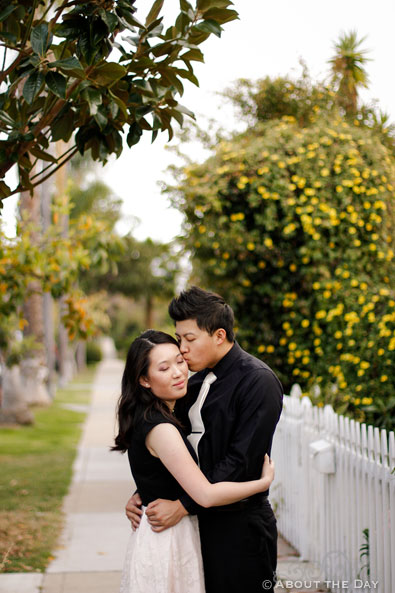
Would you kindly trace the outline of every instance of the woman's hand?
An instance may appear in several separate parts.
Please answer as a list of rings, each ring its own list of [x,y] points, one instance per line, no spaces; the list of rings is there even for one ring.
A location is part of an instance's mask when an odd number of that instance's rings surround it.
[[[269,458],[268,454],[266,454],[264,458],[264,462],[262,467],[262,471],[261,478],[265,481],[266,485],[265,489],[269,488],[274,479],[275,471],[274,461],[273,460]]]

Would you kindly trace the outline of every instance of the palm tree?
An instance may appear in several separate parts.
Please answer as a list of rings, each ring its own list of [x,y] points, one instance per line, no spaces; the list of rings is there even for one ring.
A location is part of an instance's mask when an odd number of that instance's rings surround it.
[[[356,114],[359,88],[368,86],[368,76],[364,66],[370,60],[364,56],[368,51],[360,48],[361,44],[365,41],[366,36],[358,40],[356,30],[349,33],[345,33],[341,34],[338,41],[334,43],[335,55],[328,61],[331,65],[332,75],[332,82],[336,88],[339,104],[344,110],[346,114],[352,116]]]

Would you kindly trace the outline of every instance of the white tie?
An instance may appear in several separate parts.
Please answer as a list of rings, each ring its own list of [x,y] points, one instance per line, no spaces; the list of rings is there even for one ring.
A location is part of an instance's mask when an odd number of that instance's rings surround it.
[[[201,410],[210,388],[210,386],[217,378],[215,374],[211,372],[209,372],[203,381],[199,394],[196,401],[191,407],[188,414],[191,423],[192,433],[187,437],[194,450],[198,458],[198,444],[203,435],[205,430],[201,415]]]

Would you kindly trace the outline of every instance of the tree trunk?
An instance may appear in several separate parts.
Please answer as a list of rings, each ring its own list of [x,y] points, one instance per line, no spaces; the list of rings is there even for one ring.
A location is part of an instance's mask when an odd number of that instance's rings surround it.
[[[75,356],[77,369],[79,371],[81,371],[85,369],[87,365],[86,358],[86,341],[80,340],[77,344],[76,348],[76,352]]]
[[[22,385],[20,367],[15,365],[10,368],[3,366],[2,375],[2,397],[0,411],[0,424],[32,424],[34,420],[33,414],[26,404],[26,400],[24,392],[24,386]]]
[[[68,333],[60,318],[58,332],[58,358],[59,380],[59,386],[64,387],[73,377],[76,371],[76,364],[71,346],[70,345]],[[65,307],[65,297],[61,297],[59,300],[59,309],[60,317]]]
[[[28,286],[31,294],[26,300],[23,307],[24,314],[27,324],[24,330],[24,337],[34,337],[35,343],[28,356],[21,363],[21,381],[23,386],[26,400],[28,404],[48,405],[51,401],[46,385],[48,374],[48,368],[46,362],[46,357],[44,333],[44,301],[40,286],[35,281]],[[20,199],[20,213],[24,220],[37,226],[30,236],[33,243],[39,241],[39,236],[42,226],[40,193],[36,192],[32,197],[26,192],[22,192]]]
[[[61,320],[62,314],[66,307],[66,297],[65,295],[59,299],[59,314],[60,318],[59,325],[58,350],[59,382],[59,386],[65,386],[72,378],[76,371],[76,364],[73,352],[70,346],[68,334],[66,329]],[[66,192],[67,188],[67,166],[64,166],[55,173],[55,180],[57,200],[66,206],[68,202],[68,197]],[[67,239],[69,231],[69,218],[68,214],[64,214],[61,218],[60,223],[62,236]],[[63,142],[57,142],[57,153],[59,156],[66,146]]]
[[[46,355],[46,364],[48,369],[47,384],[48,393],[53,401],[56,393],[56,384],[57,380],[56,373],[56,349],[54,319],[54,301],[50,293],[44,293],[43,298],[44,324],[44,339]],[[51,224],[51,210],[53,187],[52,180],[47,180],[41,185],[42,189],[41,195],[42,209],[41,207],[43,228],[45,232]]]
[[[145,325],[146,329],[152,328],[153,326],[153,299],[151,295],[147,295],[145,299]]]

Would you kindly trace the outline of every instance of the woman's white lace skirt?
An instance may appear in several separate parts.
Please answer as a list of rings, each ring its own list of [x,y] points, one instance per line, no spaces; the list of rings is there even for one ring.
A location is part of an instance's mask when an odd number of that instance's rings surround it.
[[[139,528],[131,533],[127,549],[124,567],[122,575],[120,593],[205,593],[204,582],[198,523],[196,516],[186,516],[176,525],[159,533],[155,533],[151,528],[144,513]]]

